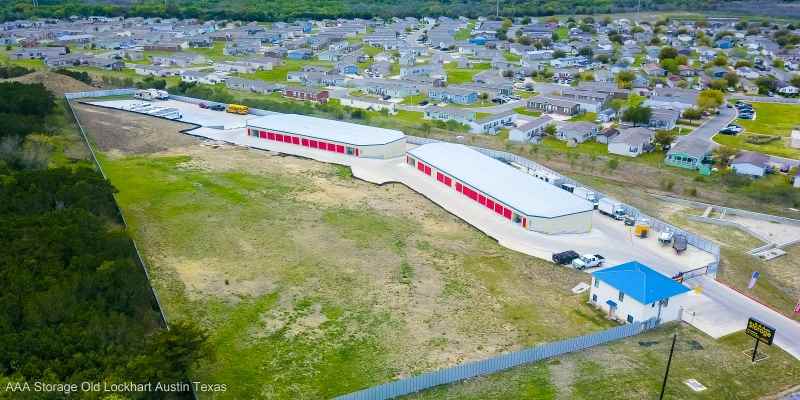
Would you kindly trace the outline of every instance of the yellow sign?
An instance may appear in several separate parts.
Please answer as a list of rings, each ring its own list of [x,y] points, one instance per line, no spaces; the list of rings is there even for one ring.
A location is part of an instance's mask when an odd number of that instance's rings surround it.
[[[755,319],[750,318],[747,324],[746,333],[751,336],[766,344],[771,345],[773,341],[775,333],[775,329]]]

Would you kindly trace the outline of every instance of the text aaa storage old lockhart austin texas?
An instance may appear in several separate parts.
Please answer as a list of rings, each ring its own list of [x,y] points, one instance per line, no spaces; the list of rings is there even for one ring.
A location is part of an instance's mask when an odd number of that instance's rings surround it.
[[[126,382],[119,383],[101,382],[61,383],[49,383],[37,381],[31,384],[27,382],[8,382],[4,391],[11,392],[46,392],[53,393],[58,392],[66,394],[81,392],[113,392],[117,393],[148,392],[190,392],[193,388],[195,392],[223,392],[227,391],[227,384],[206,384],[199,382],[182,382],[166,383],[158,382],[154,383],[150,382],[146,383]]]

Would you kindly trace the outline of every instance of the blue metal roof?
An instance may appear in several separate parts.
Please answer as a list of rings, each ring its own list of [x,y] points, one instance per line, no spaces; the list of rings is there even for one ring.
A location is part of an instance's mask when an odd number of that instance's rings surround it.
[[[643,304],[647,304],[677,295],[689,291],[689,289],[681,284],[638,262],[633,261],[591,273],[595,278],[600,280],[619,290]]]

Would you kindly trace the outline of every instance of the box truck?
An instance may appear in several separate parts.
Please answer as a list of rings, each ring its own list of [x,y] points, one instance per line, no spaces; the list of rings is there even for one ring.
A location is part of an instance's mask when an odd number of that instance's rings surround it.
[[[590,202],[594,204],[595,208],[598,206],[598,200],[596,194],[584,187],[578,187],[573,190],[573,194]]]
[[[598,208],[600,213],[608,216],[613,218],[617,220],[623,220],[625,216],[625,210],[622,203],[610,198],[606,198],[599,199]]]

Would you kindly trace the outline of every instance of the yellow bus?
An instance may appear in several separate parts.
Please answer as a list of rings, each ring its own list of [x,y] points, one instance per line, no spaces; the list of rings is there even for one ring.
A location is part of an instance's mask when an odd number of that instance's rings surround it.
[[[234,104],[229,104],[226,109],[227,112],[232,113],[245,115],[249,113],[249,107],[244,105]]]

